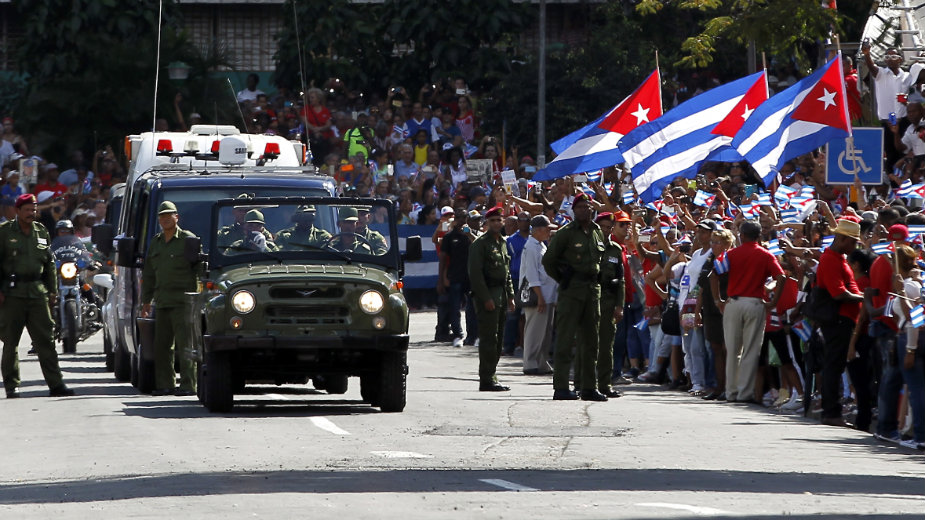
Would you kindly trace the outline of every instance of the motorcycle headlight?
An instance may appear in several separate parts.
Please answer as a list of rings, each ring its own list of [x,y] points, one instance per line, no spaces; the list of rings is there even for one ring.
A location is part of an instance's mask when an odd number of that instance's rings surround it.
[[[369,314],[374,314],[380,312],[384,305],[384,300],[382,296],[379,292],[372,290],[368,290],[361,295],[359,301],[360,308],[365,312]]]
[[[239,313],[246,314],[252,311],[255,306],[255,299],[252,293],[246,290],[242,290],[235,293],[232,298],[232,307]]]
[[[72,279],[77,275],[78,269],[74,262],[66,262],[61,264],[60,268],[59,268],[61,276],[66,279]]]

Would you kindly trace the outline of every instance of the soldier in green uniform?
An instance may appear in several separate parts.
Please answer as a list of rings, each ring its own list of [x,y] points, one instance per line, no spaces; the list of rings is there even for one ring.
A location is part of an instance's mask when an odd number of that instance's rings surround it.
[[[357,209],[350,207],[341,207],[338,212],[338,224],[341,232],[337,235],[335,235],[329,246],[339,251],[360,253],[365,254],[373,254],[374,250],[372,244],[364,239],[361,235],[358,235],[356,231],[359,219]]]
[[[496,369],[501,353],[506,312],[514,310],[513,289],[509,269],[510,259],[504,238],[501,233],[503,227],[502,214],[502,207],[496,206],[486,211],[487,231],[474,240],[469,249],[468,270],[478,322],[479,338],[479,367],[480,391],[508,391],[509,387],[499,384],[496,375]]]
[[[314,205],[300,205],[296,210],[292,217],[294,225],[288,228],[279,231],[275,242],[279,249],[284,251],[301,250],[317,248],[330,239],[331,234],[325,230],[314,227],[314,223],[316,216],[316,209]]]
[[[232,225],[222,227],[218,232],[216,236],[216,243],[217,247],[224,249],[229,247],[236,242],[245,239],[245,217],[252,208],[246,205],[240,206],[235,206],[232,210],[233,217],[235,221]],[[235,198],[243,202],[253,198],[253,194],[242,193]],[[273,241],[273,236],[264,229],[263,234],[268,241]]]
[[[265,221],[263,213],[258,210],[252,209],[247,212],[244,219],[243,230],[243,238],[235,241],[226,248],[227,254],[236,252],[252,250],[266,252],[273,252],[278,251],[277,245],[269,238],[265,228]]]
[[[29,193],[18,197],[15,203],[16,218],[0,225],[0,338],[3,342],[2,359],[0,366],[7,398],[18,398],[20,381],[18,347],[24,326],[28,329],[44,378],[52,396],[71,396],[75,393],[64,384],[55,349],[53,334],[54,325],[49,307],[55,298],[57,290],[57,277],[47,229],[36,221],[36,197]]]
[[[559,292],[556,319],[557,336],[555,346],[553,383],[555,400],[578,400],[579,395],[569,389],[569,372],[572,361],[572,346],[578,350],[576,371],[580,375],[580,399],[605,402],[608,398],[597,390],[596,371],[598,343],[598,331],[600,324],[600,288],[599,279],[600,263],[605,249],[604,238],[598,225],[592,221],[589,197],[582,193],[575,196],[572,206],[575,219],[558,230],[551,240],[542,262],[547,274],[559,283]]]
[[[179,218],[175,204],[166,200],[158,206],[158,221],[162,231],[154,236],[148,249],[142,275],[142,317],[150,317],[152,301],[156,310],[154,347],[155,363],[155,389],[151,395],[165,395],[175,392],[176,382],[174,366],[174,352],[178,357],[180,372],[180,386],[176,390],[176,395],[194,395],[196,391],[196,367],[186,352],[190,349],[190,340],[186,314],[184,293],[197,291],[198,266],[187,261],[184,255],[186,237],[196,237],[193,233],[181,229],[178,225]]]
[[[383,255],[388,251],[388,246],[384,236],[380,233],[369,229],[368,225],[370,218],[370,207],[358,207],[358,221],[356,229],[356,233],[366,239],[371,244],[376,255]]]
[[[625,300],[625,276],[623,259],[624,255],[623,248],[612,235],[616,234],[624,241],[631,219],[623,210],[615,213],[600,213],[595,221],[600,227],[604,237],[605,249],[600,266],[600,277],[601,287],[599,339],[597,357],[597,387],[600,393],[609,398],[622,397],[621,393],[610,386],[613,373],[614,355],[613,343],[617,324],[622,320]]]

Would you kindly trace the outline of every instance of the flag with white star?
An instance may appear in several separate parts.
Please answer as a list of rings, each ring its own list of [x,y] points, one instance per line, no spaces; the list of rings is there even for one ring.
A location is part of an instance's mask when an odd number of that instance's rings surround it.
[[[730,144],[732,140],[730,136],[714,133],[714,128],[729,116],[746,94],[755,84],[764,82],[764,72],[759,72],[706,91],[680,104],[656,120],[632,130],[618,144],[626,164],[631,168],[632,176],[636,191],[645,203],[661,197],[663,188],[678,176],[693,178],[701,165],[714,152]]]
[[[747,159],[768,185],[786,161],[815,149],[834,139],[843,139],[851,135],[852,130],[850,120],[840,54],[820,69],[758,106],[733,139],[732,145]]]
[[[660,80],[659,71],[655,70],[635,91],[601,117],[582,128],[558,140],[549,146],[559,155],[543,169],[534,174],[533,179],[539,181],[545,181],[578,173],[590,172],[625,162],[616,146],[620,139],[630,131],[661,116],[662,112]]]

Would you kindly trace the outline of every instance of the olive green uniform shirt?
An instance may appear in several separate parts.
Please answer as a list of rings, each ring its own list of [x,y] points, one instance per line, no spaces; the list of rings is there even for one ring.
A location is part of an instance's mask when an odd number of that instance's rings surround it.
[[[169,242],[165,241],[163,232],[156,234],[149,247],[142,274],[142,304],[148,304],[153,300],[156,308],[162,308],[181,307],[185,305],[184,293],[197,291],[197,269],[195,264],[191,265],[184,257],[185,237],[196,237],[193,233],[177,227],[175,235]]]
[[[54,295],[57,291],[57,276],[52,252],[50,248],[51,241],[47,230],[41,223],[33,222],[29,235],[22,231],[17,219],[0,224],[0,290],[7,296],[26,298],[46,298],[49,294]]]
[[[331,234],[325,230],[317,228],[313,226],[307,229],[300,230],[297,226],[293,226],[282,230],[277,233],[276,244],[280,250],[305,250],[305,246],[314,247],[319,247],[329,239],[331,238]]]
[[[543,266],[549,276],[560,284],[560,293],[580,294],[586,291],[589,286],[597,285],[599,280],[600,263],[605,251],[605,244],[603,234],[599,226],[595,223],[590,223],[587,231],[583,230],[577,221],[573,221],[558,230],[552,237],[542,261]],[[566,281],[563,272],[569,269],[573,270],[570,278]],[[567,283],[567,287],[563,288],[563,281]]]
[[[500,235],[494,236],[490,233],[484,233],[473,241],[469,248],[468,267],[471,288],[476,298],[482,303],[494,298],[496,306],[504,306],[514,295],[509,268],[510,260],[504,237]]]
[[[358,234],[367,240],[373,247],[374,254],[379,255],[383,255],[387,252],[388,248],[385,238],[382,234],[367,227],[361,232],[358,231]]]
[[[243,225],[236,223],[230,226],[225,226],[218,231],[216,238],[217,247],[222,248],[228,248],[238,241],[242,241],[245,239],[245,235]],[[268,242],[273,240],[273,237],[265,228],[263,233]]]
[[[625,276],[623,262],[623,249],[621,245],[609,237],[604,237],[605,249],[600,266],[600,275],[602,299],[606,299],[613,302],[616,307],[622,307],[625,302]]]

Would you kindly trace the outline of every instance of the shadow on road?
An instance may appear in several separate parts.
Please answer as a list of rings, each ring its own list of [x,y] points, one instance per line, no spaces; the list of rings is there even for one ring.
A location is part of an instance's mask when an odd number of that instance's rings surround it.
[[[545,492],[630,491],[685,491],[746,493],[771,495],[808,493],[832,496],[857,494],[915,499],[925,498],[925,489],[920,478],[870,475],[835,475],[815,473],[768,473],[728,471],[648,469],[616,469],[611,470],[408,470],[219,472],[153,475],[10,484],[0,486],[0,504],[61,503],[181,496],[294,493],[391,493],[510,492],[481,481],[485,479],[502,479]],[[839,514],[814,516],[813,518],[876,518],[872,516]]]

